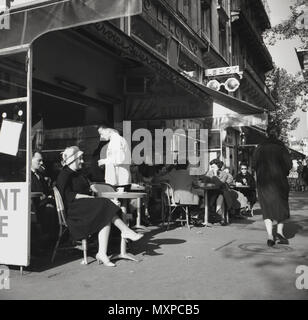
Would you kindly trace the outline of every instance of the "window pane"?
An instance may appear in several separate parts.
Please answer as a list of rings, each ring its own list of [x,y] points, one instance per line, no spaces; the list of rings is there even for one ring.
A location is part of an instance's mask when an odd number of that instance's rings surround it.
[[[1,137],[0,154],[0,182],[22,182],[26,181],[26,138],[27,106],[26,101],[17,101],[14,103],[8,103],[2,100],[21,98],[27,96],[26,52],[16,54],[7,56],[0,56],[0,101],[5,102],[4,104],[0,104],[0,133]],[[14,139],[18,150],[16,155],[10,155],[11,149],[14,145]],[[10,135],[11,139],[3,144],[3,137],[9,135]],[[18,129],[22,124],[22,129],[20,136]],[[17,136],[11,136],[15,134]]]
[[[182,52],[180,52],[178,65],[179,67],[185,74],[186,75],[197,80],[199,79],[199,66],[188,57]]]
[[[167,55],[167,39],[153,28],[146,22],[141,18],[139,17],[133,17],[132,20],[132,27],[131,25],[132,34],[136,36],[147,44],[152,48],[161,54],[166,57]]]

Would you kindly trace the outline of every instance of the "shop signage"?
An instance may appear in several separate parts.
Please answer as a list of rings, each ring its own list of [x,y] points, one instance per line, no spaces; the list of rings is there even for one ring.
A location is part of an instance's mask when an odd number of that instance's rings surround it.
[[[29,264],[29,227],[28,192],[28,184],[24,182],[20,183],[0,183],[0,264],[26,266]]]
[[[209,77],[218,76],[227,75],[236,74],[234,73],[240,74],[240,71],[239,66],[232,66],[228,67],[216,68],[210,69],[206,69],[205,72],[205,76]]]

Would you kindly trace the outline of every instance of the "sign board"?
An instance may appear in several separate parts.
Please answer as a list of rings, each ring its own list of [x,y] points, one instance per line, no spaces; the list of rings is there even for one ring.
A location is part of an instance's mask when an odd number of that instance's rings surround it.
[[[217,68],[210,69],[206,69],[205,72],[205,76],[209,77],[216,76],[225,75],[229,75],[237,73],[239,74],[240,72],[239,66],[231,66],[227,67]]]
[[[29,232],[30,230],[29,204],[28,191],[28,183],[24,182],[8,183],[0,183],[0,264],[9,265],[29,266],[30,242]]]

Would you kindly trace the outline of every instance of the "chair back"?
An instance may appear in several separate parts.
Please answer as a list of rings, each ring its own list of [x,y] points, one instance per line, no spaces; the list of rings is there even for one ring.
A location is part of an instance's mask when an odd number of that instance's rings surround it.
[[[172,187],[169,183],[164,182],[160,184],[162,185],[162,187],[167,199],[167,205],[170,206],[176,206],[174,195],[174,191]]]
[[[57,210],[58,214],[58,217],[60,225],[67,227],[68,227],[66,222],[65,213],[65,209],[61,194],[60,193],[57,187],[54,186],[53,189],[55,200]]]

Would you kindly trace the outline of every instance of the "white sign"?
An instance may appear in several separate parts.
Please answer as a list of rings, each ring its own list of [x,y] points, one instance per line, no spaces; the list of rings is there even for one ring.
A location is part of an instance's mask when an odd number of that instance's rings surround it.
[[[0,183],[0,264],[8,265],[29,266],[30,242],[29,232],[30,228],[30,222],[28,190],[28,184],[24,182],[20,183]]]
[[[8,154],[16,157],[18,150],[20,137],[23,125],[23,122],[15,121],[4,119],[2,122],[2,124],[0,132],[0,153]]]
[[[205,76],[210,77],[212,76],[227,75],[238,73],[240,73],[240,71],[239,66],[229,66],[231,67],[227,67],[217,68],[209,69],[205,70]]]

